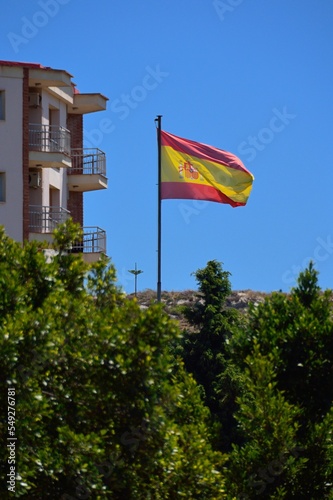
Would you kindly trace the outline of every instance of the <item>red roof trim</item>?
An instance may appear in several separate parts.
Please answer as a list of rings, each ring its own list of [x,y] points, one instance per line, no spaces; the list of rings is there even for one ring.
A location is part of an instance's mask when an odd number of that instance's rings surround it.
[[[45,69],[49,69],[51,68],[47,68],[38,63],[30,63],[20,62],[8,61],[0,60],[0,65],[5,66],[13,66],[33,68]]]

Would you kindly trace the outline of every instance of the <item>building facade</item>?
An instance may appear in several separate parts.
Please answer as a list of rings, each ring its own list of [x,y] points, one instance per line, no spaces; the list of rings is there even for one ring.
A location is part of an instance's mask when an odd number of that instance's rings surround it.
[[[84,213],[83,196],[85,192],[107,188],[106,161],[104,152],[96,148],[85,148],[83,141],[83,116],[88,113],[106,110],[107,98],[99,93],[79,93],[68,71],[50,68],[37,64],[0,61],[0,225],[4,225],[7,235],[20,242],[27,240],[43,240],[52,241],[52,234],[55,226],[70,217],[83,228],[83,240],[72,250],[84,253],[85,260],[95,260],[101,252],[106,253],[106,232],[97,226],[88,228],[84,226]]]

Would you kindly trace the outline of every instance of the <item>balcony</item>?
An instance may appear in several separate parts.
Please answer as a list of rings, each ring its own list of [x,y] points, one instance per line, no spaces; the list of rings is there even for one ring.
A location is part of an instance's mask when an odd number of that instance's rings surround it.
[[[29,224],[29,240],[46,241],[52,244],[53,238],[53,232],[57,225],[66,221],[70,216],[70,212],[62,207],[47,206],[31,205],[29,215],[30,215]],[[96,262],[99,258],[101,253],[106,253],[106,231],[98,227],[82,227],[83,233],[82,240],[75,242],[72,246],[71,253],[81,253],[84,260],[89,263]]]
[[[71,167],[70,132],[66,128],[59,126],[36,124],[29,124],[29,167],[45,167],[64,168]]]
[[[82,253],[85,261],[90,263],[95,262],[99,259],[101,253],[106,253],[106,232],[102,229],[98,227],[83,227],[83,236],[82,240],[74,243],[72,247],[72,253]]]
[[[68,172],[68,185],[70,191],[84,192],[89,191],[103,189],[107,188],[106,167],[106,162],[105,153],[96,148],[87,148],[83,149],[71,149],[72,168]]]
[[[53,238],[52,234],[57,225],[66,221],[70,216],[70,212],[62,207],[50,206],[31,205],[29,212],[29,231],[31,239],[42,241],[43,240],[51,242]]]

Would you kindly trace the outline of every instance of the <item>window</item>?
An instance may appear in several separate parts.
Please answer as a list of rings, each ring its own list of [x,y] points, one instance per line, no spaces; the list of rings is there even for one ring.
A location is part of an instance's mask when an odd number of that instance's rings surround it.
[[[0,202],[4,202],[6,201],[5,198],[5,174],[4,172],[0,172]]]
[[[4,90],[0,90],[0,120],[5,120],[5,92]]]

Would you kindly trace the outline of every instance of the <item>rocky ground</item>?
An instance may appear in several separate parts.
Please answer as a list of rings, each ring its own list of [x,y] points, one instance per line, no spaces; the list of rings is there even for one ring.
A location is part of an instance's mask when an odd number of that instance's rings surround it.
[[[186,321],[181,312],[182,306],[194,305],[196,302],[201,300],[198,292],[191,290],[187,290],[183,291],[176,291],[162,292],[161,297],[163,303],[166,311],[172,318],[178,320],[182,329],[187,326]],[[246,312],[250,303],[256,305],[264,301],[269,294],[261,292],[257,292],[250,290],[242,290],[240,291],[233,291],[227,299],[226,303],[227,307],[232,307],[242,312]],[[137,299],[141,308],[148,308],[150,304],[156,301],[156,291],[148,289],[137,293]],[[133,297],[133,295],[129,295],[129,297]]]

